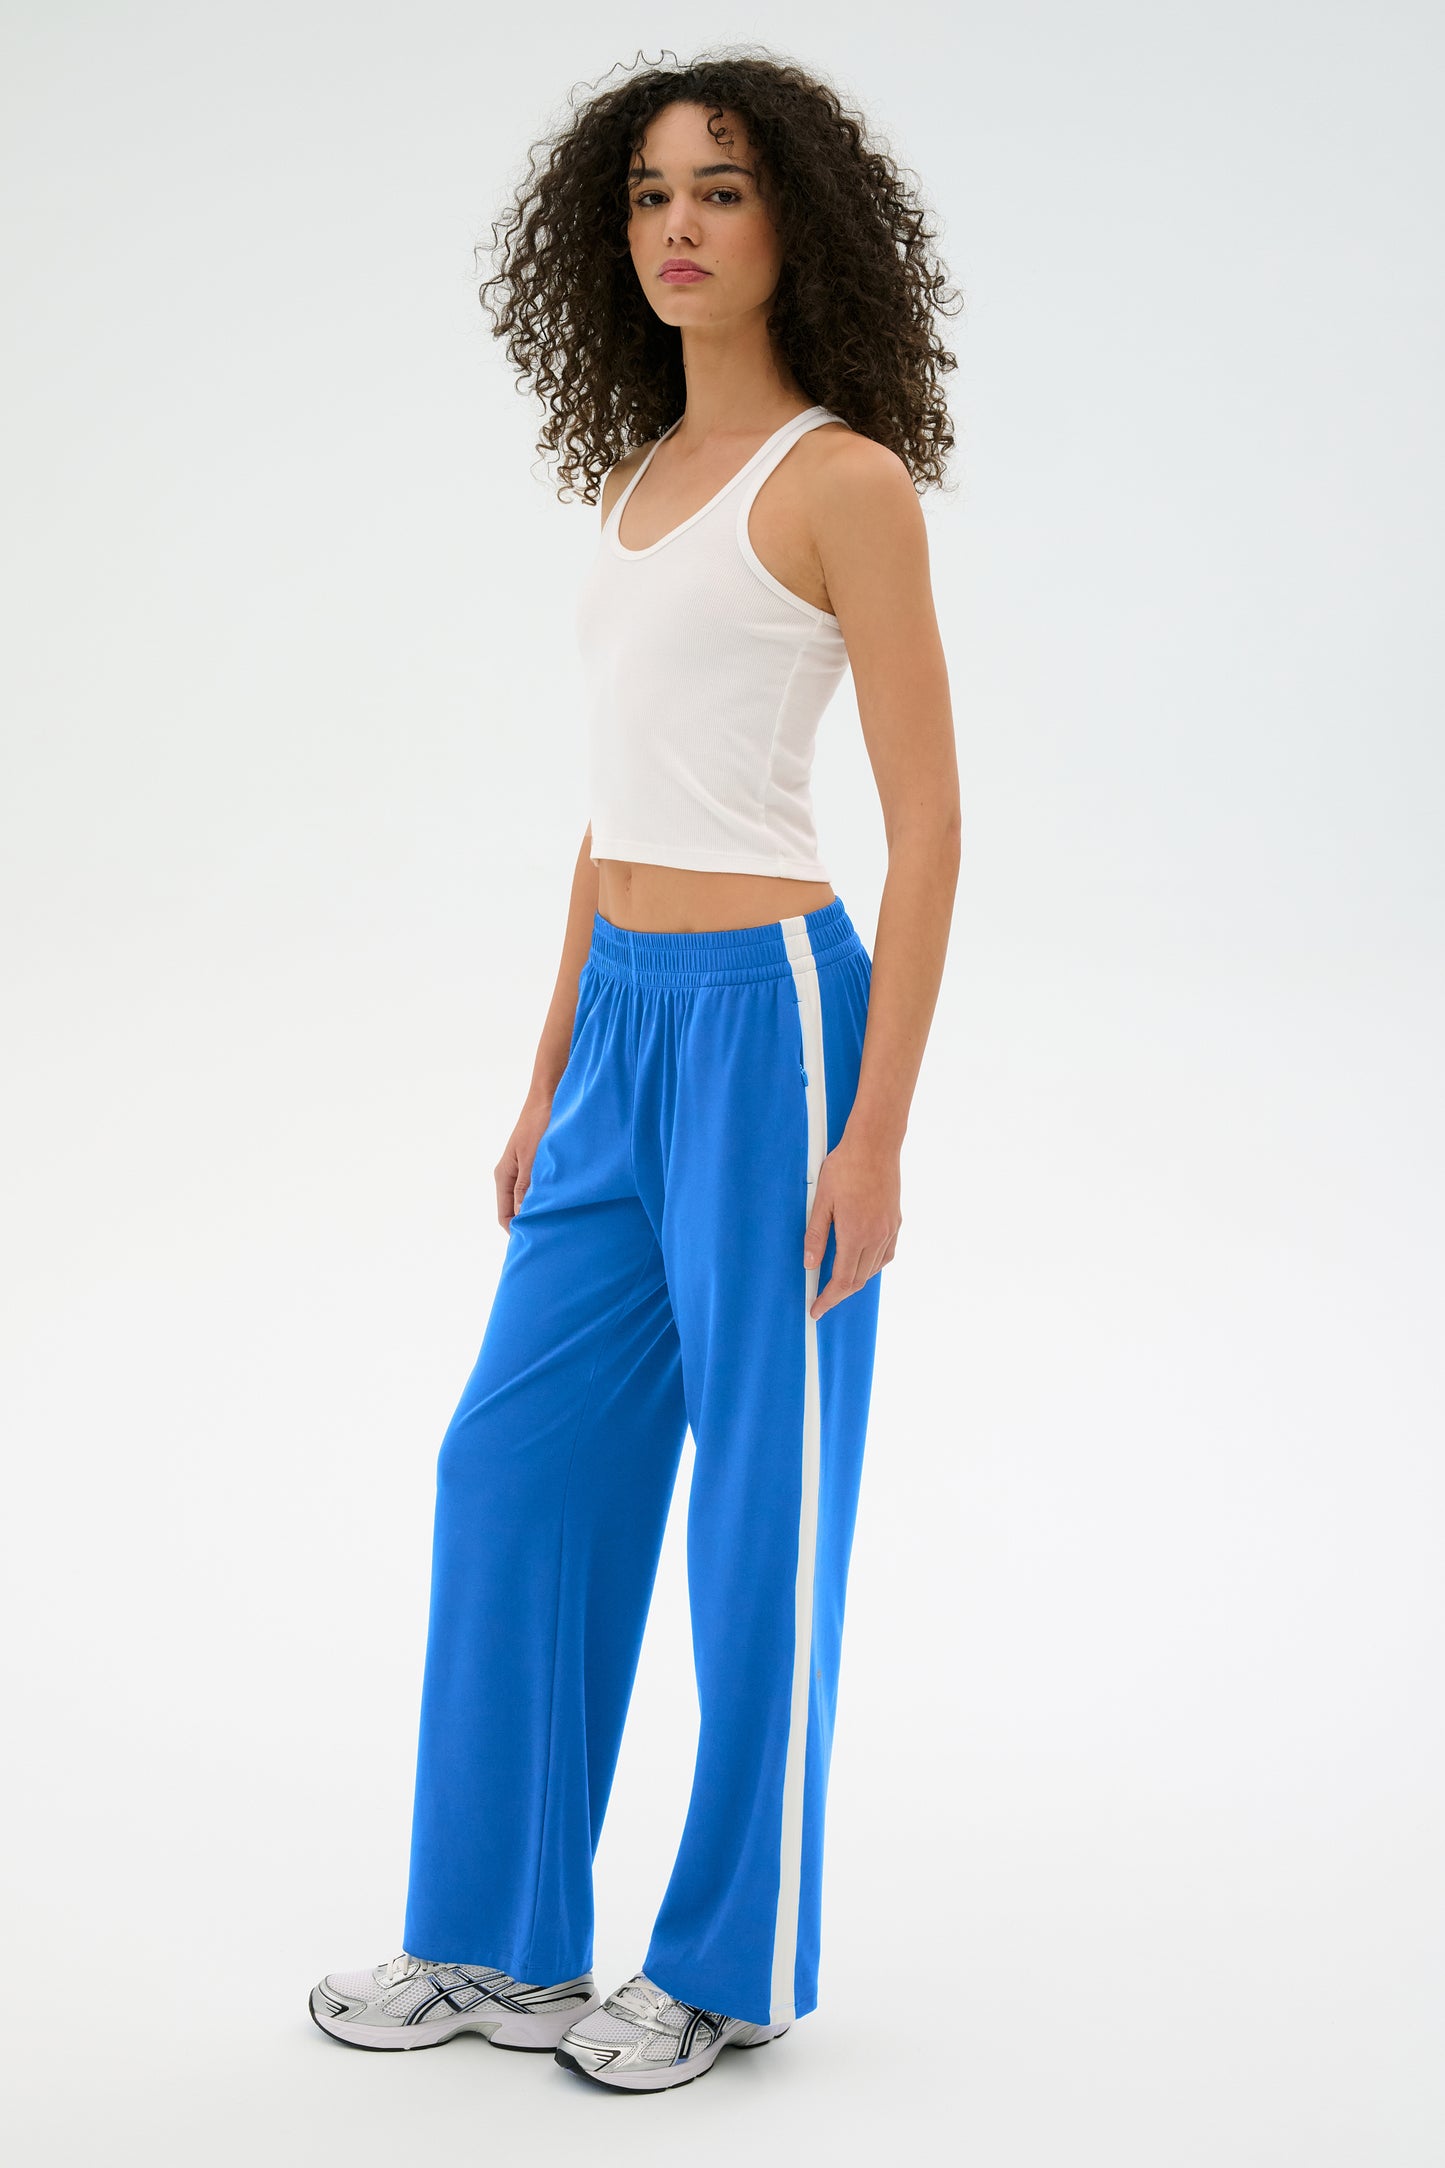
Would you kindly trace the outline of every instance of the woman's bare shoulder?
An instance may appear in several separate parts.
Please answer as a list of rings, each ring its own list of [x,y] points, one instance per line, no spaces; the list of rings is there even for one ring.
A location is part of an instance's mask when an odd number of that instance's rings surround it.
[[[889,447],[847,425],[825,424],[811,432],[816,447],[814,473],[829,487],[867,506],[871,502],[887,503],[900,499],[904,492],[913,493],[913,481],[905,462]]]

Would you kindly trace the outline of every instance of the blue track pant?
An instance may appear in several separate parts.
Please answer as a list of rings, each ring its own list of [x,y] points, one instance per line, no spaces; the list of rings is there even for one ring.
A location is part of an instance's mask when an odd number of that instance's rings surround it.
[[[810,1272],[802,1248],[821,1160],[838,1143],[856,1092],[872,961],[837,897],[818,911],[731,931],[631,933],[596,914],[567,1061],[508,1242],[480,1352],[442,1443],[404,1946],[426,1959],[495,1967],[525,1982],[554,1983],[592,1968],[593,1869],[685,1433],[695,1442],[687,1528],[687,1569],[700,1724],[692,1792],[678,1851],[641,1969],[673,1997],[757,2023],[780,2022],[816,2007],[824,1817],[845,1595],[870,1397],[880,1276],[814,1320],[807,1309],[832,1270],[834,1239]]]

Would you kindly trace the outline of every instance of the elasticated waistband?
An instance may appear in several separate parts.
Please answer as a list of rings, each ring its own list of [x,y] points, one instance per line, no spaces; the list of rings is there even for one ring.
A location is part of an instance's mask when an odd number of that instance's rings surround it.
[[[839,895],[828,904],[808,913],[736,929],[689,932],[634,931],[620,927],[595,912],[588,962],[603,973],[638,984],[687,987],[709,984],[756,982],[792,976],[796,969],[812,969],[863,947]]]

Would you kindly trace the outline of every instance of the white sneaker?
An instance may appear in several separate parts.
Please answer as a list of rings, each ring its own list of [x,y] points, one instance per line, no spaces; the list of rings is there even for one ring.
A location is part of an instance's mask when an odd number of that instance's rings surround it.
[[[326,1975],[310,1993],[309,2012],[322,2029],[345,2044],[367,2048],[404,2050],[441,2044],[462,2032],[481,2032],[494,2046],[550,2053],[569,2024],[601,2004],[592,1973],[553,1985],[527,1985],[491,1968],[429,1963],[404,1953],[371,1969]]]
[[[688,2083],[710,2068],[725,2045],[751,2049],[786,2033],[789,2024],[765,2025],[737,2019],[675,2000],[640,1973],[606,1998],[594,2014],[582,2016],[568,2027],[556,2048],[556,2061],[583,2076],[624,2090],[651,2091]]]

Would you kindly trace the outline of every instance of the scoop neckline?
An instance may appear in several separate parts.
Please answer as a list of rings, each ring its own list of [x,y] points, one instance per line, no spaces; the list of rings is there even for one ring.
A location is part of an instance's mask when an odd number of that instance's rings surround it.
[[[823,403],[814,403],[781,423],[732,476],[696,511],[651,544],[636,549],[625,545],[620,538],[621,517],[632,492],[640,481],[661,443],[677,429],[685,415],[680,415],[651,446],[617,501],[607,523],[607,532],[612,551],[621,557],[641,559],[649,556],[686,531],[706,514],[741,481],[788,430],[809,415],[830,411]]]

